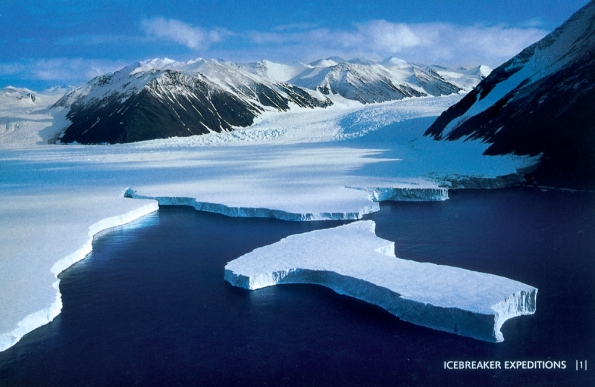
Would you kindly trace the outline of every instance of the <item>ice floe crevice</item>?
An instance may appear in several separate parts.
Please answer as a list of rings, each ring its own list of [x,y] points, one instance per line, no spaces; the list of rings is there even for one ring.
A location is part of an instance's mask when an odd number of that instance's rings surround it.
[[[503,323],[510,318],[535,313],[537,288],[506,278],[448,266],[404,260],[395,257],[393,244],[376,236],[374,232],[374,221],[358,221],[347,225],[288,237],[272,245],[257,249],[228,263],[225,268],[224,279],[233,285],[252,290],[279,284],[318,284],[329,288],[340,294],[347,295],[381,307],[402,320],[434,329],[491,342],[504,341],[500,329]]]

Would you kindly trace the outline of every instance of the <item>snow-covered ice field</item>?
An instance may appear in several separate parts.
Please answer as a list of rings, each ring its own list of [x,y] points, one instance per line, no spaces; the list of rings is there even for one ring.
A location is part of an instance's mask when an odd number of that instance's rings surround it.
[[[41,106],[1,105],[0,117],[12,117],[0,135],[0,307],[0,350],[10,347],[26,333],[52,320],[61,310],[57,274],[90,252],[93,235],[100,231],[138,218],[158,209],[156,199],[165,204],[190,204],[199,209],[237,216],[270,216],[293,220],[332,219],[356,219],[379,208],[376,200],[396,199],[423,200],[445,200],[450,185],[496,187],[509,181],[502,178],[536,162],[535,158],[508,156],[481,156],[486,144],[475,142],[438,142],[421,136],[440,112],[459,100],[460,96],[410,99],[371,105],[339,102],[327,109],[294,109],[285,113],[267,113],[250,128],[227,133],[108,146],[43,145],[63,123],[64,112],[55,111],[56,120]]]

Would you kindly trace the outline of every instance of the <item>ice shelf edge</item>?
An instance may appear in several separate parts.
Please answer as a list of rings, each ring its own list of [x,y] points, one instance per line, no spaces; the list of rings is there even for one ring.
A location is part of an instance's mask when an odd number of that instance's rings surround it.
[[[82,247],[71,254],[59,260],[52,266],[51,271],[57,278],[59,274],[77,262],[85,258],[92,250],[92,244],[94,236],[98,233],[102,231],[129,223],[158,210],[158,203],[154,201],[127,213],[107,218],[95,223],[89,227],[89,240]],[[17,323],[17,327],[11,331],[0,334],[0,352],[4,351],[17,343],[24,336],[28,333],[44,325],[49,323],[58,316],[62,308],[62,299],[59,287],[60,280],[58,278],[52,285],[56,292],[56,297],[54,302],[48,307],[30,314]]]
[[[321,212],[315,213],[307,212],[303,213],[289,212],[284,210],[267,208],[263,207],[259,208],[251,207],[233,207],[218,203],[204,202],[191,197],[163,196],[151,196],[138,194],[134,189],[128,189],[125,194],[125,197],[136,199],[152,199],[157,201],[161,205],[188,206],[192,207],[199,211],[219,214],[231,217],[241,217],[272,218],[289,221],[310,221],[333,220],[360,220],[364,215],[375,212],[380,210],[378,203],[370,202],[370,204],[362,208],[357,212]]]
[[[489,342],[502,342],[504,339],[500,329],[506,320],[523,315],[533,314],[535,310],[537,289],[523,290],[516,293],[494,306],[494,315],[473,312],[457,308],[447,308],[420,302],[403,297],[399,294],[388,289],[360,279],[341,275],[331,271],[316,271],[305,269],[297,269],[286,272],[278,272],[268,273],[263,275],[271,280],[269,284],[264,284],[263,278],[251,278],[225,268],[224,279],[232,285],[250,290],[255,290],[265,287],[280,284],[312,284],[324,286],[339,294],[352,297],[380,307],[404,321],[429,328]],[[530,301],[524,304],[533,308],[516,309],[518,299]]]
[[[359,220],[365,215],[381,210],[377,202],[386,201],[443,201],[448,199],[448,188],[379,187],[367,187],[363,188],[351,187],[344,188],[367,192],[370,203],[358,211],[344,212],[305,212],[301,213],[262,207],[233,207],[218,203],[206,202],[191,197],[142,195],[132,188],[127,189],[124,196],[135,199],[154,199],[161,205],[178,205],[194,207],[198,211],[220,214],[231,217],[247,217],[272,218],[289,221],[351,220]]]

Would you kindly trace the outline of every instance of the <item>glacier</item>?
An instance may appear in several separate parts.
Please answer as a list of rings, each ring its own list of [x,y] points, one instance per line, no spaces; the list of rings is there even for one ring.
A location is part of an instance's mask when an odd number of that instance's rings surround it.
[[[8,348],[27,332],[51,320],[59,313],[61,306],[58,273],[90,252],[92,238],[97,232],[140,217],[165,204],[189,205],[199,210],[217,212],[232,216],[269,216],[292,220],[345,219],[355,220],[378,209],[378,201],[411,199],[444,200],[455,181],[487,182],[509,175],[519,177],[518,170],[534,164],[539,158],[513,156],[483,156],[486,144],[471,141],[443,143],[422,137],[423,132],[435,117],[462,97],[457,96],[416,98],[378,104],[364,105],[337,98],[334,105],[326,109],[293,109],[287,112],[263,114],[252,127],[229,132],[108,146],[56,145],[39,144],[64,120],[63,111],[43,110],[44,97],[37,98],[33,107],[18,100],[0,105],[0,116],[18,117],[20,124],[0,139],[0,316],[0,351]]]
[[[398,259],[394,253],[394,244],[375,235],[375,225],[373,221],[358,221],[347,225],[288,237],[274,244],[257,249],[230,262],[225,266],[224,279],[235,286],[253,290],[280,284],[318,284],[329,288],[338,293],[356,298],[381,307],[403,320],[422,326],[490,342],[500,342],[504,340],[500,329],[506,320],[514,317],[533,314],[536,309],[537,288],[502,277],[448,266]]]

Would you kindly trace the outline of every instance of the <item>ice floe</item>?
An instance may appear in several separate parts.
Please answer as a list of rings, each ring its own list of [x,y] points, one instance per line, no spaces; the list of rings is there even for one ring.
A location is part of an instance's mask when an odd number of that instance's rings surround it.
[[[279,284],[303,283],[324,285],[338,293],[354,297],[382,307],[402,320],[439,330],[492,342],[500,342],[504,339],[500,329],[505,320],[518,316],[535,313],[537,289],[528,285],[502,277],[448,266],[404,260],[395,257],[393,243],[377,237],[374,232],[375,224],[371,221],[359,221],[340,227],[291,236],[271,245],[257,249],[228,263],[225,268],[224,278],[233,285],[254,290]]]

